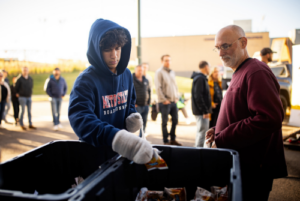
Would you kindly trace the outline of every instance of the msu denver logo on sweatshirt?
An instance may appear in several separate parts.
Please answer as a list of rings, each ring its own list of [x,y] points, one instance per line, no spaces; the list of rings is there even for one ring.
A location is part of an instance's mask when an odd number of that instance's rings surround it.
[[[128,94],[128,90],[126,90],[122,92],[118,92],[117,94],[102,96],[103,103],[104,115],[107,115],[115,113],[117,111],[126,109],[127,105],[128,104],[122,105],[121,104],[127,103]]]

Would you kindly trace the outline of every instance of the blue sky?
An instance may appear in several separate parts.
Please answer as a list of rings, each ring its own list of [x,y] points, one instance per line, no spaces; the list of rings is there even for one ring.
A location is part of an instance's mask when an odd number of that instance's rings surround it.
[[[134,38],[136,35],[136,27],[137,23],[136,14],[136,0],[83,0],[85,1],[69,0],[0,0],[0,50],[9,49],[26,49],[49,50],[56,51],[63,57],[68,57],[66,52],[77,52],[81,57],[85,57],[89,28],[96,18],[103,18],[112,20],[128,28]],[[249,1],[239,0],[167,0],[141,0],[141,17],[142,37],[173,36],[207,34],[214,34],[221,28],[229,24],[232,24],[233,20],[252,19],[252,32],[261,32],[268,31],[271,37],[287,37],[289,31],[296,28],[300,28],[300,0],[253,0]]]

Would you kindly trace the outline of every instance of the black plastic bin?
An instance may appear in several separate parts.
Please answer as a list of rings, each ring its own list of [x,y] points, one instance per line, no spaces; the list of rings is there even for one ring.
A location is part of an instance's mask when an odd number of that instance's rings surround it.
[[[100,175],[109,166],[102,163],[113,157],[113,155],[108,155],[104,148],[100,149],[79,141],[54,141],[25,153],[5,162],[0,165],[2,186],[0,186],[0,200],[67,200],[76,194],[82,188]],[[71,184],[75,184],[75,177],[79,176],[83,177],[85,181],[73,189]],[[36,196],[35,192],[39,193]]]
[[[194,198],[195,192],[197,187],[201,187],[210,190],[210,186],[218,186],[223,187],[228,185],[229,196],[229,200],[234,201],[242,201],[242,192],[240,168],[239,161],[239,157],[237,151],[222,149],[211,149],[184,147],[165,146],[155,146],[157,149],[164,151],[160,154],[170,168],[166,170],[157,170],[147,171],[145,165],[138,165],[126,159],[120,157],[116,160],[110,162],[110,167],[103,172],[99,176],[84,187],[74,196],[69,200],[76,201],[94,200],[105,201],[122,201],[126,200],[130,201],[134,201],[139,191],[142,187],[146,187],[150,190],[162,190],[166,187],[185,187],[187,192],[187,199],[188,201]]]

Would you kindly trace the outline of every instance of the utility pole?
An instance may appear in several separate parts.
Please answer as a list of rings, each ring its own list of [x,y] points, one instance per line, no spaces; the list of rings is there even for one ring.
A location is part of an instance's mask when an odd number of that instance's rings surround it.
[[[138,65],[141,64],[142,60],[141,51],[141,28],[140,24],[141,20],[140,11],[140,0],[137,0],[137,34],[136,41],[137,55],[137,59]]]

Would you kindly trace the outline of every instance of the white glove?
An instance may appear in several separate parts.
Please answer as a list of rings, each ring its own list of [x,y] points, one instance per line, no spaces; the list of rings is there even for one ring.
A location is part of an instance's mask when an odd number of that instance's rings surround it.
[[[133,161],[138,164],[145,164],[151,160],[153,155],[153,149],[151,145],[147,140],[140,138],[137,136],[125,130],[119,130],[121,131],[117,132],[113,140],[112,147],[113,150],[124,157],[128,159]]]
[[[138,113],[133,113],[129,115],[126,119],[126,127],[128,131],[134,133],[140,129],[143,125],[143,121],[141,115]]]

